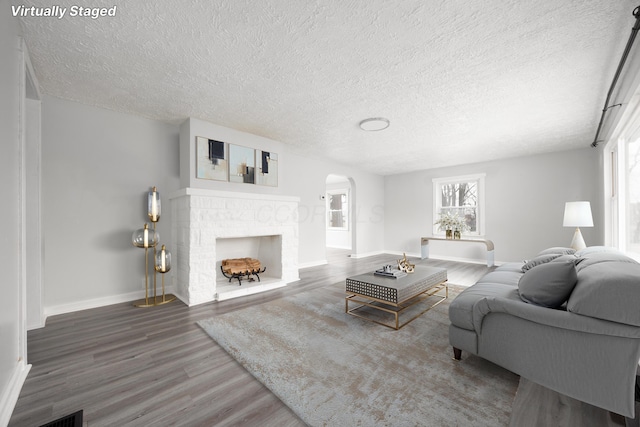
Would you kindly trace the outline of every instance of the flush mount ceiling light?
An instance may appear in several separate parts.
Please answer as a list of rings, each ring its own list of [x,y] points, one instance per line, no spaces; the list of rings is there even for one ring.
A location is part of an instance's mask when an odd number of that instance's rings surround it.
[[[362,130],[369,131],[380,131],[385,129],[389,127],[390,123],[388,119],[380,117],[375,118],[370,118],[360,121],[359,125]]]

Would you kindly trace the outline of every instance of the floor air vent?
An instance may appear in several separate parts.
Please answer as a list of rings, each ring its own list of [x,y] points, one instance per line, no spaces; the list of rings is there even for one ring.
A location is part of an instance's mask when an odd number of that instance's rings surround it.
[[[66,416],[54,421],[47,423],[39,427],[82,427],[83,419],[83,409],[72,414]]]

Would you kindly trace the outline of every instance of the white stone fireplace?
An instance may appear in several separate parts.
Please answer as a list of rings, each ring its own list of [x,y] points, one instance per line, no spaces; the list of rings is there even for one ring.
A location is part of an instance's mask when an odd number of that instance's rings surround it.
[[[298,270],[298,198],[292,197],[186,188],[170,195],[172,214],[172,246],[174,250],[174,281],[176,296],[190,306],[216,300],[223,300],[277,288],[299,279]],[[220,265],[223,259],[249,257],[259,259],[267,271],[260,274],[260,280],[250,281],[243,279],[240,286],[236,278],[230,281],[221,274]]]

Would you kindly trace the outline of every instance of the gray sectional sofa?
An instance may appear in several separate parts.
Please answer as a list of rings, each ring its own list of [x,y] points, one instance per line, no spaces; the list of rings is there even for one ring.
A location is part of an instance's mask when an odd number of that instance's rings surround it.
[[[576,253],[567,248],[549,248],[528,261],[502,265],[459,294],[450,304],[449,317],[451,322],[449,336],[455,358],[460,360],[463,351],[482,357],[534,382],[568,396],[630,418],[634,417],[634,395],[636,374],[640,357],[640,264],[615,249],[604,247],[590,247]]]

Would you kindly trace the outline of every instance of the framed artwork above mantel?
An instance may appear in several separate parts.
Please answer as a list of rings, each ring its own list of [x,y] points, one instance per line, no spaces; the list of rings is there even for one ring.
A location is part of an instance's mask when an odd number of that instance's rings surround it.
[[[278,187],[278,157],[277,153],[260,150],[256,150],[256,161],[257,165],[256,180],[256,184],[275,187]]]
[[[196,137],[196,178],[223,181],[228,181],[229,171],[229,163],[228,148],[225,142],[215,140],[202,137]]]
[[[233,144],[229,144],[229,157],[230,165],[229,182],[248,183],[255,184],[255,149]]]
[[[279,158],[277,153],[252,148],[203,137],[196,136],[196,178],[201,179],[260,185],[274,187],[278,187],[279,163]]]

